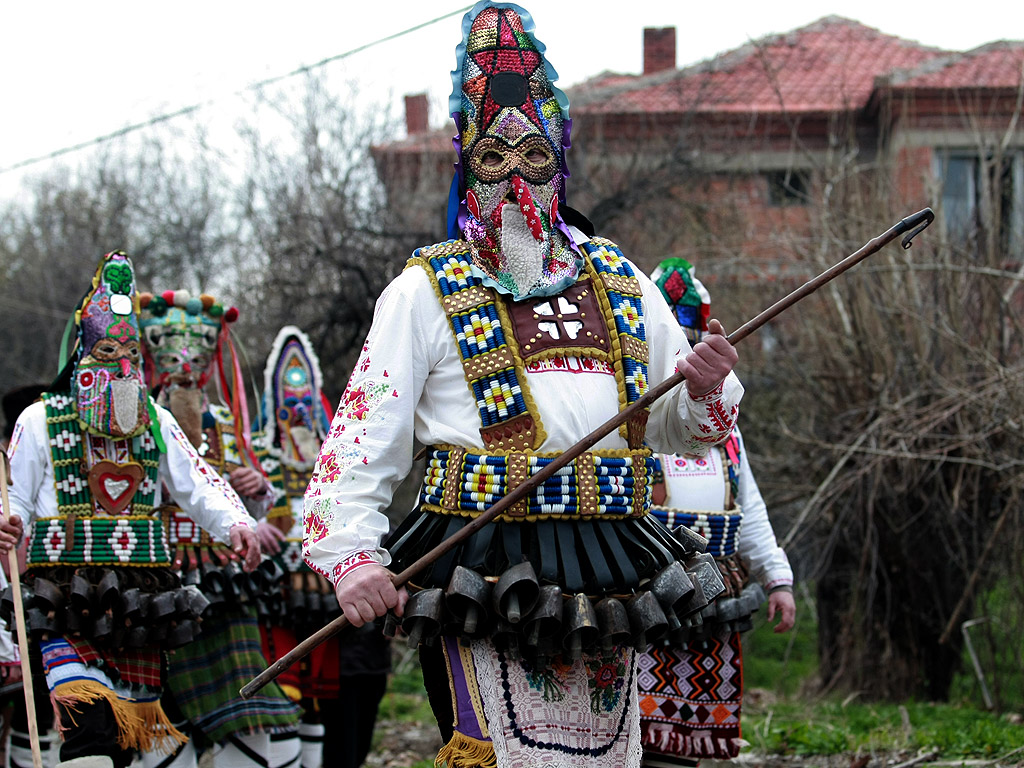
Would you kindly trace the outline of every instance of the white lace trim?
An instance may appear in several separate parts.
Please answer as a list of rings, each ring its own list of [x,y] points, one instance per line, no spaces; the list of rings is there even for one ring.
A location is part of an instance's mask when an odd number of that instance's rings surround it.
[[[521,753],[514,758],[510,755],[506,739],[513,738],[507,729],[508,721],[501,682],[501,672],[494,646],[488,639],[472,642],[472,651],[478,686],[495,754],[497,768],[579,768],[583,762],[590,768],[640,768],[642,756],[640,723],[635,670],[637,661],[635,652],[630,651],[627,675],[632,683],[623,731],[626,735],[625,755],[621,749],[613,749],[601,757],[586,758],[547,750],[531,750],[527,760]],[[589,708],[589,693],[584,689],[574,691],[583,706]],[[586,680],[582,661],[577,661],[572,674]]]

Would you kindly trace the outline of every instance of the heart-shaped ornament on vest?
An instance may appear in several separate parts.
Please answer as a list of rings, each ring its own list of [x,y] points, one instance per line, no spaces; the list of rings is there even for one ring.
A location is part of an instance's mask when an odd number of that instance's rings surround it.
[[[105,460],[97,463],[90,469],[88,477],[89,488],[98,504],[111,515],[116,515],[122,512],[130,503],[145,474],[143,466],[135,462],[120,464]]]

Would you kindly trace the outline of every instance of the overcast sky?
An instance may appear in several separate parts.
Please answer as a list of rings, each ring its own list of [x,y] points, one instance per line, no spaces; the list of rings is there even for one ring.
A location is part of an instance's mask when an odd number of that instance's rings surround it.
[[[469,5],[458,0],[325,1],[191,0],[164,3],[153,0],[77,0],[73,2],[4,2],[0,47],[4,120],[0,136],[0,169],[193,104],[214,100],[192,119],[202,120],[239,106],[229,95],[255,82],[285,74],[406,30]],[[964,4],[869,0],[837,0],[776,2],[661,0],[538,0],[520,3],[535,16],[538,38],[544,42],[564,88],[605,70],[637,73],[642,67],[642,28],[676,26],[679,66],[692,64],[770,34],[791,31],[829,15],[841,15],[889,33],[935,47],[965,50],[1002,38],[1024,39],[1024,3],[1001,0],[976,0]],[[443,119],[462,12],[325,66],[330,78],[352,80],[367,98],[398,103],[405,93],[427,92],[431,96],[433,126]],[[9,196],[11,183],[25,171],[0,174],[0,196]],[[48,164],[40,162],[26,172],[44,171]]]

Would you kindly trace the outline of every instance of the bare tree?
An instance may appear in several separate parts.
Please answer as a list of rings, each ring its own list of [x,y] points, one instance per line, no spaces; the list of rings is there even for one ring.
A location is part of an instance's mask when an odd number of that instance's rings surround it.
[[[289,323],[302,327],[310,336],[321,357],[328,391],[338,397],[369,327],[375,301],[389,281],[401,270],[415,245],[396,228],[396,221],[390,217],[368,152],[371,143],[387,138],[392,130],[389,116],[379,109],[357,109],[353,101],[331,94],[321,79],[310,79],[295,104],[283,96],[268,104],[289,129],[285,138],[263,135],[255,124],[243,128],[250,146],[251,170],[240,189],[246,236],[238,246],[258,261],[259,268],[242,275],[244,290],[238,301],[253,321],[255,353],[265,352],[278,328]]]

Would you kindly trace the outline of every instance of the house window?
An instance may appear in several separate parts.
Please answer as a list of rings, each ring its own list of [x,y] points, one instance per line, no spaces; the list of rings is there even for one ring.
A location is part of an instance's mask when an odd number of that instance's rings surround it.
[[[805,205],[809,204],[809,194],[810,186],[809,173],[806,171],[789,169],[781,171],[771,171],[766,174],[770,204],[774,206]]]
[[[984,242],[984,235],[993,231],[998,233],[998,245],[1006,254],[1019,254],[1024,243],[1024,150],[1009,151],[998,159],[992,154],[974,150],[943,150],[936,154],[936,174],[941,185],[941,218],[946,236],[953,242],[976,246]]]

